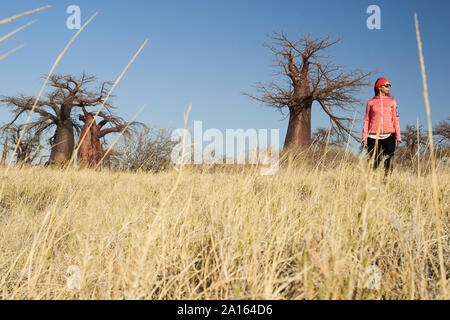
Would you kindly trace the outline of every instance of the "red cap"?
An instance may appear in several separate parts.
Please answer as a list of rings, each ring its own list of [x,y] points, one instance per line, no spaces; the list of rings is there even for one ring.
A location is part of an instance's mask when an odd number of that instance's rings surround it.
[[[378,90],[380,86],[387,82],[389,82],[389,80],[385,78],[380,78],[376,83],[375,87],[376,89],[377,90]]]

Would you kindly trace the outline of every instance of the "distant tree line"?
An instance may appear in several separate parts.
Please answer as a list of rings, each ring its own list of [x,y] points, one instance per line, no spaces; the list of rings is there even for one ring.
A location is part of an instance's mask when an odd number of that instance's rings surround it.
[[[151,129],[141,122],[127,122],[116,114],[111,99],[105,100],[111,87],[112,82],[98,82],[96,78],[83,73],[79,76],[65,75],[52,75],[49,80],[49,90],[35,103],[35,97],[22,94],[0,97],[0,107],[8,107],[12,113],[12,119],[0,128],[1,165],[6,165],[8,156],[17,165],[40,165],[61,166],[76,158],[77,167],[105,167],[123,170],[162,170],[170,165],[170,154],[175,142],[171,141],[169,132],[161,129]],[[291,39],[283,32],[273,32],[271,43],[266,45],[273,54],[277,73],[284,82],[256,83],[256,94],[243,93],[249,97],[281,112],[288,111],[289,120],[284,145],[285,150],[310,148],[318,152],[328,147],[338,149],[343,148],[351,139],[360,140],[351,129],[352,118],[337,113],[354,111],[357,104],[364,105],[355,95],[361,88],[370,84],[369,78],[374,72],[365,72],[359,69],[346,70],[341,66],[333,64],[323,53],[341,41],[330,37],[313,38],[309,35],[302,35],[297,39]],[[427,132],[408,124],[401,133],[403,143],[397,147],[397,154],[404,158],[412,158],[417,154],[429,152]],[[442,155],[449,154],[449,117],[433,128],[433,136],[437,152]],[[312,132],[311,110],[315,101],[330,119],[330,128],[318,128]],[[124,135],[119,144],[112,149],[108,145],[106,137],[114,133]],[[18,123],[32,108],[35,115],[30,123]],[[95,115],[101,105],[103,110]]]

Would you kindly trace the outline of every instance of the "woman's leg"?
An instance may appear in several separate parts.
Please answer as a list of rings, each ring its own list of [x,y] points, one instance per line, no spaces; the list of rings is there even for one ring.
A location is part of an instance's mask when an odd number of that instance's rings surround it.
[[[371,137],[367,138],[367,142],[369,157],[369,162],[370,160],[371,162],[375,152],[374,163],[373,168],[376,169],[379,165],[381,159],[380,140],[376,141],[376,139],[370,138]]]
[[[383,154],[387,156],[386,157],[384,164],[385,170],[385,176],[386,176],[391,173],[392,173],[393,167],[393,159],[396,145],[395,144],[395,135],[393,132],[388,138],[381,140],[382,147],[383,149]]]

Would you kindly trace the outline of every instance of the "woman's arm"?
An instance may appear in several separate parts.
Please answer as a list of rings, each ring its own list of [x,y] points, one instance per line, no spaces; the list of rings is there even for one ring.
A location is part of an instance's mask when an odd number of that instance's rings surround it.
[[[392,119],[394,126],[396,135],[396,139],[400,144],[401,140],[401,136],[399,122],[399,116],[397,106],[397,104],[394,99],[394,102],[392,112]]]
[[[363,142],[366,138],[367,139],[368,134],[369,120],[370,112],[370,108],[369,101],[366,105],[366,109],[365,113],[363,129]]]

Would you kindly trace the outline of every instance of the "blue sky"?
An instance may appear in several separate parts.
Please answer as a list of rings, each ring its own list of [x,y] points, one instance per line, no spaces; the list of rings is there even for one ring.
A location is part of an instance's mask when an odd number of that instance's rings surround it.
[[[294,40],[301,33],[308,33],[315,37],[334,36],[343,39],[340,43],[330,48],[328,52],[334,63],[344,66],[348,70],[359,68],[365,71],[377,71],[371,82],[381,75],[391,80],[393,94],[399,106],[400,125],[415,124],[417,119],[427,129],[413,14],[417,12],[419,17],[430,97],[432,123],[436,124],[449,116],[448,81],[450,43],[448,15],[450,2],[446,0],[421,1],[403,0],[392,1],[358,0],[339,1],[325,0],[310,1],[290,0],[266,1],[257,0],[235,1],[190,0],[184,1],[76,1],[34,0],[18,1],[2,0],[0,6],[0,19],[34,8],[49,4],[53,7],[0,26],[0,34],[4,35],[25,23],[37,18],[38,22],[8,39],[0,43],[0,56],[21,44],[26,46],[0,62],[0,95],[37,94],[42,84],[41,76],[47,73],[58,55],[76,31],[66,29],[67,7],[73,4],[80,6],[82,24],[97,10],[98,15],[79,36],[62,59],[55,72],[62,74],[79,74],[85,71],[103,80],[114,81],[145,39],[149,39],[147,46],[128,71],[114,92],[117,96],[114,100],[118,114],[126,119],[131,119],[143,104],[148,105],[137,119],[148,124],[171,129],[183,127],[183,117],[188,105],[192,105],[189,121],[202,120],[204,130],[211,128],[253,128],[280,129],[280,145],[283,144],[288,122],[276,111],[241,94],[245,91],[254,93],[254,84],[259,81],[268,82],[274,79],[273,72],[277,70],[271,67],[272,53],[263,46],[271,32],[283,30]],[[366,26],[367,6],[375,4],[381,7],[381,30],[369,30]],[[313,104],[312,127],[329,127],[329,120],[318,104]],[[357,96],[367,102],[373,95],[373,86],[368,86]],[[361,133],[364,107],[358,106],[356,130]],[[11,118],[8,109],[0,107],[0,124]]]

